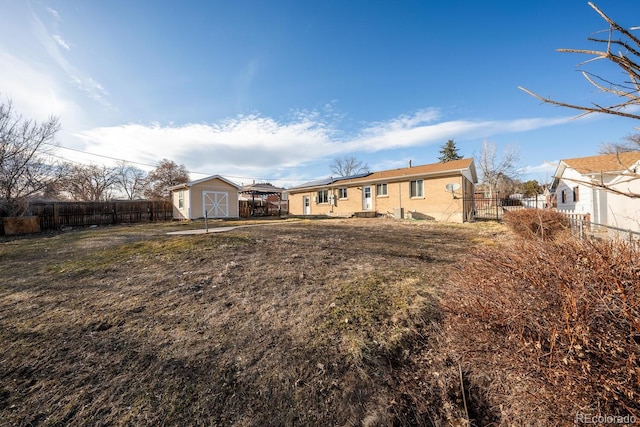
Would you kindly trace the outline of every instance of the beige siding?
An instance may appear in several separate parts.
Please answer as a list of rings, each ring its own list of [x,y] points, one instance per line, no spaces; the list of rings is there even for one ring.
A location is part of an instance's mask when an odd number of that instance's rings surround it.
[[[228,217],[239,218],[238,205],[238,192],[237,188],[217,178],[210,181],[199,183],[191,187],[191,212],[192,218],[203,218],[203,199],[202,195],[204,191],[211,191],[228,192]]]
[[[387,182],[387,195],[376,195],[376,185],[384,182],[347,186],[347,197],[342,199],[338,197],[341,186],[326,187],[335,197],[335,203],[316,203],[317,191],[290,192],[290,213],[294,215],[303,215],[303,196],[309,196],[311,200],[311,215],[343,215],[348,216],[354,213],[363,211],[363,187],[372,186],[372,210],[380,214],[394,214],[396,208],[404,208],[405,217],[423,218],[428,217],[439,221],[456,222],[461,222],[465,219],[463,201],[464,192],[473,193],[473,184],[459,174],[455,176],[432,178],[423,178],[424,197],[410,198],[410,180],[391,182]],[[457,183],[461,187],[453,194],[444,187],[450,183]]]
[[[239,218],[238,193],[237,188],[218,178],[213,179],[195,184],[184,190],[185,198],[184,209],[179,209],[179,190],[172,191],[172,197],[174,208],[174,218],[179,219],[196,219],[204,217],[203,208],[203,192],[208,191],[213,191],[227,193],[228,201],[228,218]]]
[[[189,189],[186,188],[182,190],[177,190],[172,192],[173,212],[173,219],[189,219],[189,195],[190,197]],[[179,201],[180,191],[183,191],[184,201],[183,207],[179,209]]]
[[[293,215],[303,215],[303,195],[308,193],[299,193],[295,194],[289,193],[289,213]]]
[[[337,187],[330,190],[335,198],[335,204],[332,211],[333,213],[342,214],[350,214],[354,212],[358,212],[363,211],[363,192],[362,190],[363,186],[358,186],[356,187]],[[338,188],[347,188],[347,197],[342,199],[338,197]],[[375,199],[375,187],[372,185],[372,200]]]

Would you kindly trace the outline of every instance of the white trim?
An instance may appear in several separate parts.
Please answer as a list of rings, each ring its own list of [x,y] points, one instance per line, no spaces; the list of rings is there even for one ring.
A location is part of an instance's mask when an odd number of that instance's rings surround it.
[[[242,189],[240,186],[225,178],[219,175],[212,175],[214,176],[207,177],[197,180],[169,187],[168,190],[173,191],[182,188],[188,188],[200,183],[206,182],[211,180],[218,179],[234,187],[238,190]]]
[[[371,185],[367,185],[362,187],[362,207],[363,211],[369,211],[373,210],[373,193],[372,189],[374,187]],[[369,190],[369,195],[370,196],[366,197],[366,192],[365,188]]]
[[[203,217],[205,216],[209,218],[229,218],[229,193],[220,191],[202,191],[202,199]],[[208,209],[207,198],[211,207]],[[211,199],[210,195],[214,195]]]

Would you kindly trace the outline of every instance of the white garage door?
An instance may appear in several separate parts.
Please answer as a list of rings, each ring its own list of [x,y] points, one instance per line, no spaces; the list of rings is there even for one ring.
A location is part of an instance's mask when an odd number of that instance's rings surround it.
[[[208,191],[203,191],[203,214],[208,218],[225,218],[229,216],[228,203],[228,192]]]

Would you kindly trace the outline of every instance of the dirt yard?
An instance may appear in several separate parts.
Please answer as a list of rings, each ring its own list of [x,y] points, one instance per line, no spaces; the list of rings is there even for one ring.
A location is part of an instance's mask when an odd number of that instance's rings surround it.
[[[174,223],[100,228],[0,241],[0,425],[234,425],[238,426],[293,425],[317,426],[434,425],[465,425],[467,417],[482,419],[483,402],[463,401],[456,360],[437,351],[441,312],[437,295],[458,260],[475,245],[490,244],[499,231],[475,225],[445,225],[426,222],[402,222],[386,219],[352,219],[348,220],[307,220],[200,235],[168,236],[165,232],[203,225]]]

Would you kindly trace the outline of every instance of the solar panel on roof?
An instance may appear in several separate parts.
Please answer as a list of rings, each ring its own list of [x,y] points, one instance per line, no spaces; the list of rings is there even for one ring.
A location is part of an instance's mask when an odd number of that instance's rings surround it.
[[[321,179],[308,182],[292,188],[301,188],[318,186],[327,185],[334,181],[330,178],[323,178],[325,179]]]
[[[316,180],[308,182],[292,188],[294,189],[299,188],[322,186],[328,185],[339,181],[351,179],[364,177],[370,175],[371,171],[366,173],[363,173],[355,175],[340,177],[330,177]]]
[[[368,172],[364,173],[341,177],[334,178],[334,182],[339,181],[364,177],[371,175],[371,172]]]

